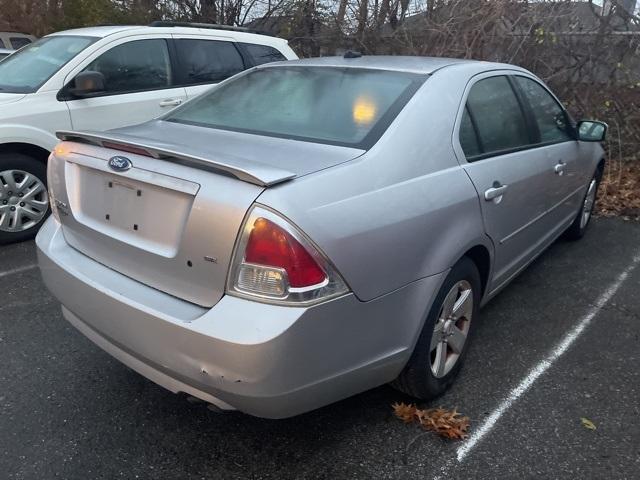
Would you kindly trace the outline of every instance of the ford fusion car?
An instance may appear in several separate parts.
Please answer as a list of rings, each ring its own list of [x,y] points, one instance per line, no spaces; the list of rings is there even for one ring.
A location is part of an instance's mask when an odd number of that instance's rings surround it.
[[[388,382],[416,398],[434,398],[449,386],[460,369],[481,307],[559,236],[582,237],[589,223],[605,161],[601,145],[607,125],[594,121],[574,122],[555,96],[532,73],[512,65],[434,58],[349,56],[267,64],[241,73],[157,120],[104,133],[64,130],[47,166],[53,214],[37,236],[39,262],[46,285],[61,302],[64,317],[92,341],[129,367],[174,392],[184,392],[223,408],[271,418],[293,416]]]

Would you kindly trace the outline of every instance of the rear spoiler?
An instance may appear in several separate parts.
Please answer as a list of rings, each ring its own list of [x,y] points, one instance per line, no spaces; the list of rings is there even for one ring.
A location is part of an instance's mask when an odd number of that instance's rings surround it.
[[[56,135],[60,140],[94,145],[106,148],[116,148],[103,143],[115,143],[121,145],[143,150],[154,158],[170,161],[192,167],[231,175],[237,179],[263,187],[267,187],[295,178],[296,174],[288,171],[265,165],[239,157],[227,155],[213,159],[201,157],[190,152],[176,151],[170,147],[166,148],[161,144],[156,144],[152,141],[148,142],[141,138],[107,132],[57,131]]]

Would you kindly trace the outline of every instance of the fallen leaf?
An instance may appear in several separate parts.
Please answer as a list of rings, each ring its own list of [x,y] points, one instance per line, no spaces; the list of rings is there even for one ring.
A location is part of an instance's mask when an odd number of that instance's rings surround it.
[[[581,425],[590,430],[594,430],[597,428],[595,424],[590,420],[584,417],[581,417]]]
[[[394,403],[392,406],[395,415],[406,423],[410,423],[414,420],[414,416],[417,409],[414,405],[407,405],[403,403]]]
[[[394,403],[392,406],[395,415],[405,423],[417,422],[425,429],[436,433],[448,439],[463,439],[468,436],[467,432],[470,422],[469,418],[460,414],[455,408],[452,410],[447,410],[441,407],[429,409],[418,409],[414,404]]]

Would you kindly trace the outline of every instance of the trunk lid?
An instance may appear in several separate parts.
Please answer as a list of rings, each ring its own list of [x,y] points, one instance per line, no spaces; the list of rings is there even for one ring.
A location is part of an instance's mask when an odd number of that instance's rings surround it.
[[[132,134],[145,131],[122,131],[101,133],[60,132],[59,137],[66,141],[58,146],[49,159],[48,174],[50,194],[58,212],[66,241],[74,248],[100,263],[142,283],[177,297],[205,307],[214,306],[224,294],[227,275],[236,239],[247,211],[265,188],[337,162],[346,161],[360,154],[358,150],[336,147],[329,163],[312,144],[294,147],[289,152],[282,146],[248,149],[228,139],[224,141],[214,134],[211,140],[221,148],[209,147],[205,149],[175,145],[168,136],[160,141],[161,134],[144,137]],[[305,150],[308,154],[298,159],[300,164],[317,157],[316,166],[289,170],[294,163],[267,161],[277,152],[303,156]],[[130,163],[120,172],[108,165],[113,156],[126,157]],[[314,145],[324,152],[324,145]],[[280,142],[302,143],[276,139]]]
[[[66,152],[53,154],[49,161],[49,189],[58,211],[66,241],[73,247],[98,262],[142,283],[177,297],[205,307],[212,307],[224,294],[227,271],[236,237],[246,212],[263,188],[234,178],[148,157],[87,145],[63,143]],[[115,155],[123,155],[130,159],[133,166],[126,172],[115,172],[108,167],[108,160]]]

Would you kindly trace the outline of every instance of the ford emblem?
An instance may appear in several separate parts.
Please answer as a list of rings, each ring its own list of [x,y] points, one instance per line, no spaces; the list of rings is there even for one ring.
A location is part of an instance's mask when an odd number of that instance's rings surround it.
[[[132,163],[128,158],[121,156],[115,156],[110,158],[108,162],[108,166],[113,170],[119,172],[123,172],[128,170],[132,167]]]

